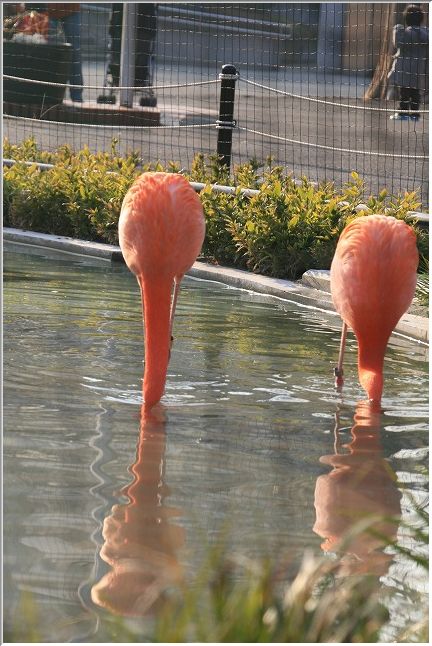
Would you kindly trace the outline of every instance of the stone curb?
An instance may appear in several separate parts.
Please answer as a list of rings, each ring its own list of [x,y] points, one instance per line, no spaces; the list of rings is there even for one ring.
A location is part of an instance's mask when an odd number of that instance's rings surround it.
[[[326,292],[330,294],[331,289],[330,286],[330,270],[309,270],[304,273],[301,280],[302,284],[311,288]],[[410,313],[424,318],[425,308],[415,302],[410,307],[408,311]]]
[[[41,248],[54,249],[60,251],[79,255],[83,255],[107,260],[123,262],[123,257],[119,246],[74,239],[72,238],[10,228],[3,228],[3,229],[3,240],[6,241],[35,246]]]
[[[324,270],[310,270],[304,274],[301,281],[296,282],[253,274],[247,271],[217,266],[197,260],[187,274],[196,278],[215,281],[226,285],[293,302],[303,306],[316,308],[337,317],[330,295],[329,272]],[[80,240],[71,238],[9,228],[3,228],[3,241],[22,244],[101,259],[112,262],[123,262],[123,257],[119,246]],[[429,333],[428,318],[407,312],[401,319],[396,328],[396,332],[428,345]]]

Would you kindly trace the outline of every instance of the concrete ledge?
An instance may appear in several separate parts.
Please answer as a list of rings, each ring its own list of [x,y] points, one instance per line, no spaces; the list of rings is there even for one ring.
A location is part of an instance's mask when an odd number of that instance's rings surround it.
[[[428,344],[429,340],[429,323],[428,318],[412,314],[408,312],[401,318],[396,327],[396,331],[399,333],[422,342]]]
[[[10,228],[3,228],[3,229],[3,237],[4,241],[14,242],[42,248],[53,249],[70,253],[104,259],[108,261],[118,261],[123,262],[123,257],[119,246],[74,239],[72,238]]]
[[[309,270],[303,274],[301,282],[304,286],[323,291],[330,294],[330,270]],[[416,318],[425,318],[426,308],[418,304],[415,299],[408,310],[409,314],[415,315]]]
[[[311,287],[330,293],[330,270],[307,270],[302,276],[301,280],[303,285]]]
[[[306,307],[310,307],[337,316],[330,295],[329,271],[321,270],[311,270],[305,273],[301,281],[296,282],[259,275],[242,270],[217,266],[205,262],[197,261],[188,272],[189,276],[201,279],[215,281],[226,285],[271,297],[279,298]],[[5,242],[19,243],[28,247],[59,251],[65,253],[97,258],[112,262],[123,262],[123,257],[119,246],[73,239],[71,238],[9,228],[3,228],[3,238]],[[395,331],[413,340],[428,344],[429,332],[428,318],[410,312],[401,318]]]
[[[188,272],[189,276],[207,280],[212,280],[230,286],[269,296],[278,298],[308,307],[316,308],[329,312],[335,311],[329,295],[317,290],[301,285],[301,283],[254,274],[248,271],[218,266],[201,261],[197,261]]]

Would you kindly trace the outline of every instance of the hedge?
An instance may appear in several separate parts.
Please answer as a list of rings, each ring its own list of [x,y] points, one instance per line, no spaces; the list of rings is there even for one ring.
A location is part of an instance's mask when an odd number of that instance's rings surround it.
[[[340,233],[349,221],[368,212],[383,212],[409,222],[415,230],[421,257],[427,258],[428,234],[414,225],[408,213],[420,209],[416,192],[393,196],[383,190],[376,196],[366,196],[363,181],[356,173],[352,173],[345,185],[338,189],[331,182],[315,184],[305,178],[297,181],[269,159],[262,165],[253,160],[236,167],[232,179],[216,158],[197,154],[189,171],[182,171],[189,180],[207,184],[200,194],[206,218],[206,236],[202,251],[203,257],[213,262],[236,267],[279,278],[296,279],[307,269],[329,268]],[[93,153],[87,148],[75,153],[67,146],[63,146],[53,153],[40,151],[34,139],[29,139],[19,145],[12,145],[6,140],[4,144],[4,158],[11,158],[19,162],[4,169],[4,225],[101,242],[118,244],[117,224],[123,197],[137,175],[146,170],[163,170],[167,172],[180,172],[180,167],[172,162],[165,167],[159,162],[143,164],[136,152],[120,158],[117,154],[115,139],[110,153]],[[228,184],[234,182],[236,188],[234,195],[212,191],[210,183]],[[25,165],[25,160],[54,164],[54,168],[41,171],[37,165]],[[259,188],[259,193],[251,198],[241,192],[241,187]],[[360,210],[363,203],[368,210]]]

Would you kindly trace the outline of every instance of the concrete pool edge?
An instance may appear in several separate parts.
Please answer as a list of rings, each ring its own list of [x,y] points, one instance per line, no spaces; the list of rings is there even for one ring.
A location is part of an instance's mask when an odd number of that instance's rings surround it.
[[[228,268],[197,261],[187,273],[191,277],[215,281],[229,286],[254,292],[263,295],[275,297],[307,307],[322,310],[329,314],[335,313],[329,290],[329,272],[325,270],[311,270],[305,273],[301,281],[296,282],[259,275],[243,270]],[[8,242],[81,256],[87,256],[111,262],[123,262],[121,251],[118,246],[23,230],[4,227],[3,232],[3,242]],[[429,340],[429,329],[428,318],[415,313],[407,313],[401,319],[396,327],[396,332],[417,341],[428,344]]]

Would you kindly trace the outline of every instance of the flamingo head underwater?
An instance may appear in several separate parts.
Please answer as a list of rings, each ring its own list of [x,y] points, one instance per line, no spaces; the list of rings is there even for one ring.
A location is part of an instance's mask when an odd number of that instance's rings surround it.
[[[127,266],[136,275],[141,291],[143,310],[145,342],[145,365],[143,391],[145,406],[150,408],[158,402],[163,395],[171,347],[173,322],[180,283],[185,273],[195,261],[200,251],[205,236],[205,222],[201,202],[195,191],[184,177],[178,174],[161,172],[146,172],[137,178],[126,194],[122,206],[119,221],[119,242]]]
[[[387,344],[391,334],[402,315],[407,311],[412,301],[416,286],[416,274],[419,258],[414,230],[408,224],[391,216],[377,215],[359,216],[345,228],[340,236],[330,270],[332,300],[343,321],[343,338],[348,326],[354,331],[358,342],[358,366],[359,380],[369,399],[380,402],[383,390],[383,365]],[[344,340],[341,346],[340,365],[336,370],[337,384],[341,383],[343,347]]]

